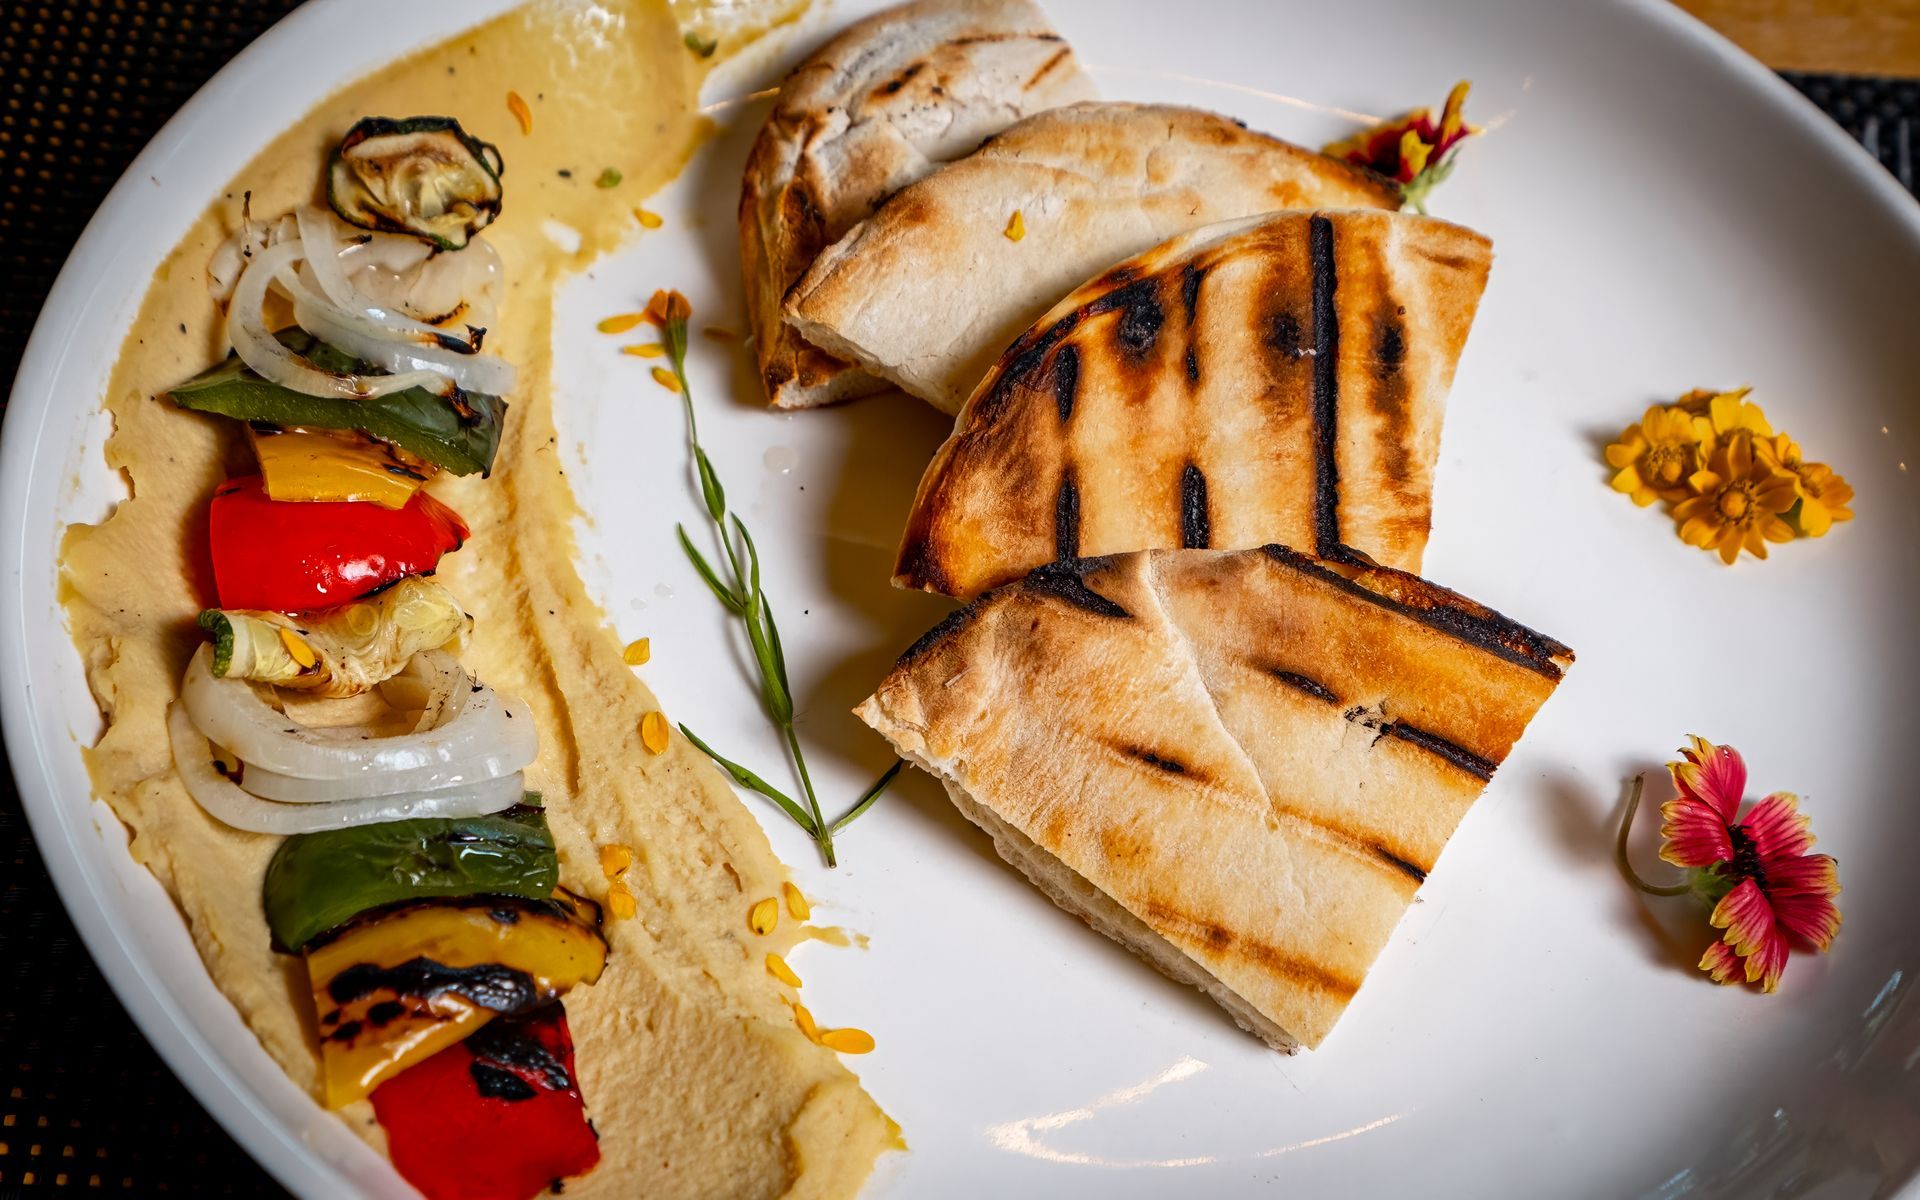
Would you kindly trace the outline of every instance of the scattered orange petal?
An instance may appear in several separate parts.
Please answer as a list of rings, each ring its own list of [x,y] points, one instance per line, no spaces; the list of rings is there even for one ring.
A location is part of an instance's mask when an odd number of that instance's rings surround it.
[[[822,1045],[839,1053],[848,1054],[863,1054],[871,1052],[875,1047],[875,1042],[871,1035],[862,1030],[848,1027],[829,1030],[821,1033],[816,1040]]]
[[[803,1005],[796,1002],[793,1006],[793,1014],[797,1026],[808,1039],[817,1043],[821,1040],[821,1035],[816,1023],[809,1010]]]
[[[677,394],[681,392],[681,386],[678,379],[673,372],[664,367],[657,366],[652,369],[652,376],[656,382],[668,390]]]
[[[755,903],[749,911],[749,926],[756,935],[766,936],[772,933],[777,927],[779,919],[779,907],[773,898],[765,898]]]
[[[279,630],[279,637],[283,645],[296,664],[304,670],[313,668],[318,663],[318,656],[308,643],[291,629],[283,627]]]
[[[518,123],[523,135],[530,135],[533,123],[531,111],[525,100],[515,91],[509,90],[506,96],[507,107]]]
[[[616,883],[610,890],[608,896],[608,907],[611,914],[617,919],[631,919],[637,913],[637,905],[634,897],[623,884]]]
[[[631,848],[623,844],[609,844],[601,847],[599,851],[599,861],[604,875],[611,879],[628,869],[633,864],[634,854]]]
[[[629,356],[651,359],[664,356],[666,348],[656,343],[630,345],[622,348],[622,353]]]
[[[802,986],[802,981],[781,956],[769,952],[765,959],[766,968],[772,976],[791,987],[798,988]]]
[[[643,227],[653,229],[661,227],[665,221],[660,215],[643,208],[635,208],[633,211],[636,218]]]
[[[647,664],[650,660],[650,639],[644,637],[635,640],[626,646],[623,655],[623,659],[627,665],[637,666]]]
[[[649,318],[646,312],[635,312],[608,317],[597,324],[597,331],[604,334],[618,334],[627,332]]]
[[[797,920],[804,921],[809,919],[811,914],[810,905],[803,893],[792,882],[786,882],[782,886],[788,912]]]
[[[1005,229],[1004,234],[1010,241],[1018,242],[1025,236],[1026,230],[1022,211],[1017,209],[1013,213]]]
[[[650,711],[643,716],[641,723],[641,739],[648,752],[655,755],[663,754],[669,745],[669,727],[664,714],[658,711]]]

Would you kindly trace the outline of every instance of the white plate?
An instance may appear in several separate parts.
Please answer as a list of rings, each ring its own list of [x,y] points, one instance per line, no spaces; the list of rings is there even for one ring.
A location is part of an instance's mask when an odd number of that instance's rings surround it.
[[[1912,998],[1920,950],[1916,575],[1915,381],[1920,379],[1920,211],[1861,150],[1769,73],[1672,10],[1653,3],[1274,4],[1269,0],[1050,0],[1049,7],[1110,96],[1200,103],[1311,145],[1347,128],[1327,107],[1372,111],[1437,100],[1458,76],[1475,79],[1472,114],[1497,128],[1467,147],[1435,210],[1491,234],[1499,259],[1455,387],[1442,455],[1429,574],[1575,645],[1581,660],[1469,818],[1352,1007],[1319,1052],[1284,1059],[1049,904],[999,861],[925,778],[909,778],[844,839],[845,870],[825,872],[794,828],[763,812],[777,848],[831,919],[872,935],[868,952],[811,950],[801,960],[814,1010],[873,1030],[881,1049],[855,1065],[914,1147],[881,1163],[874,1195],[1257,1193],[1618,1196],[1888,1194],[1909,1186],[1920,1158],[1920,1015]],[[120,486],[100,461],[102,383],[152,268],[207,200],[262,144],[342,80],[378,64],[362,30],[382,27],[385,47],[419,44],[476,18],[475,3],[314,0],[228,66],[162,133],[123,178],[74,251],[37,327],[6,418],[3,454],[5,621],[0,653],[7,747],[38,842],[89,949],[146,1034],[207,1107],[274,1174],[302,1195],[406,1194],[387,1167],[284,1080],[205,977],[177,916],[89,791],[77,749],[99,726],[55,601],[55,543],[63,521],[100,517]],[[563,293],[561,444],[621,448],[576,464],[586,576],[624,635],[654,638],[650,680],[677,716],[754,762],[778,763],[713,605],[670,542],[671,519],[692,513],[676,409],[590,325],[665,283],[741,323],[732,217],[739,164],[763,106],[718,108],[727,130],[655,204],[669,223]],[[749,374],[702,342],[693,368],[708,444],[767,547],[824,794],[849,798],[887,756],[846,713],[943,604],[886,587],[894,537],[940,420],[903,400],[783,417],[752,403]],[[1842,869],[1846,925],[1829,959],[1796,955],[1778,996],[1713,987],[1664,946],[1684,906],[1643,907],[1613,873],[1607,844],[1625,775],[1657,766],[1690,730],[1743,748],[1760,787],[1796,789]],[[1748,382],[1778,422],[1857,485],[1858,520],[1730,571],[1606,488],[1597,439],[1680,389]],[[754,88],[865,5],[845,4],[813,17],[713,82],[716,101]]]

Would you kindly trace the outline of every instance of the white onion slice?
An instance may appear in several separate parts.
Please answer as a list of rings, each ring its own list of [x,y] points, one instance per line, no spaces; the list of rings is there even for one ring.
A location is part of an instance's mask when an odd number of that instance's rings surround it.
[[[348,315],[363,318],[395,334],[414,335],[403,340],[438,346],[441,337],[450,335],[432,325],[420,321],[394,308],[382,305],[355,287],[340,256],[342,247],[341,224],[332,212],[307,204],[296,210],[295,215],[302,239],[307,249],[306,266],[321,294]]]
[[[509,776],[515,776],[533,760],[518,754],[490,752],[458,764],[436,764],[425,767],[340,780],[312,780],[278,774],[248,763],[242,781],[247,792],[268,800],[300,804],[320,804],[359,799],[436,791],[457,787],[478,787]]]
[[[373,736],[350,727],[329,729],[307,728],[271,707],[248,681],[213,676],[210,647],[203,645],[193,658],[182,681],[182,699],[194,723],[211,740],[233,751],[243,762],[277,774],[307,779],[340,780],[434,766],[468,764],[490,754],[532,761],[539,744],[530,711],[521,701],[504,699],[483,684],[471,683],[456,693],[435,725],[407,735]]]
[[[304,256],[303,242],[297,239],[277,243],[253,255],[236,286],[227,312],[226,331],[230,342],[245,364],[265,379],[304,394],[362,399],[400,391],[417,386],[443,390],[448,381],[436,372],[423,370],[383,376],[339,375],[322,370],[281,344],[265,326],[264,308],[268,287],[278,275]]]
[[[196,727],[184,703],[177,702],[169,708],[168,731],[176,770],[195,801],[210,815],[236,829],[265,834],[290,835],[422,817],[473,817],[501,811],[521,800],[524,779],[517,774],[482,785],[322,804],[283,804],[258,798],[228,779],[214,766],[215,748]]]
[[[295,321],[321,340],[345,352],[395,374],[432,371],[466,391],[503,396],[513,389],[517,375],[512,365],[495,356],[456,351],[441,345],[427,345],[409,336],[392,331],[371,318],[350,312],[329,300],[317,289],[310,263],[302,270],[282,267],[276,280],[292,299]]]

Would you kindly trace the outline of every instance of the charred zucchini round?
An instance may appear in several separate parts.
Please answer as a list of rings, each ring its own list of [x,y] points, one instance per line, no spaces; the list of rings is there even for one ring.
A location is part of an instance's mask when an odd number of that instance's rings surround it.
[[[503,196],[500,177],[504,169],[498,148],[466,133],[457,120],[442,116],[419,116],[405,119],[365,117],[354,125],[335,150],[328,174],[328,203],[342,219],[359,228],[419,237],[444,250],[458,251],[500,214]]]

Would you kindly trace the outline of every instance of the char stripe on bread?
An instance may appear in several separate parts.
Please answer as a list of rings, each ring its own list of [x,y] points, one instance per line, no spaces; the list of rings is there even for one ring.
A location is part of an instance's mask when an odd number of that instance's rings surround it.
[[[969,597],[1053,559],[1161,548],[1252,548],[1272,541],[1307,547],[1328,558],[1360,555],[1403,570],[1416,570],[1424,552],[1445,395],[1487,274],[1491,251],[1484,238],[1458,227],[1411,214],[1344,210],[1269,214],[1195,231],[1099,274],[1023,333],[976,389],[921,480],[897,558],[895,583]]]
[[[1309,281],[1313,335],[1312,406],[1314,461],[1313,501],[1315,544],[1323,556],[1342,545],[1339,515],[1339,467],[1337,459],[1339,318],[1335,302],[1337,279],[1332,223],[1323,215],[1317,214],[1309,219]]]
[[[803,408],[871,394],[887,384],[806,340],[781,318],[781,298],[817,256],[890,194],[947,160],[973,152],[980,142],[1025,115],[1095,94],[1064,41],[1030,0],[921,0],[882,11],[847,28],[789,74],[747,161],[739,211],[743,266],[760,375],[773,405]]]
[[[1466,811],[1573,658],[1563,645],[1419,578],[1357,560],[1316,558],[1279,546],[1249,551],[1165,550],[1051,563],[964,606],[909,650],[858,713],[905,757],[939,776],[959,809],[992,835],[999,851],[1057,901],[1174,977],[1205,989],[1245,1026],[1280,1048],[1317,1044],[1341,1013]]]

